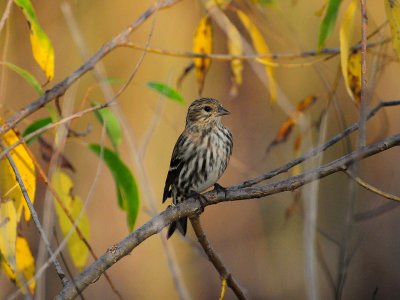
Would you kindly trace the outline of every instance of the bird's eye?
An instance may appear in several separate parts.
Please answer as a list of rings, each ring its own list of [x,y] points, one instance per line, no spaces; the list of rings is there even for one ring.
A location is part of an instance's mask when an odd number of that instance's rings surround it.
[[[209,112],[213,109],[209,106],[205,106],[203,109],[205,110],[203,111]]]

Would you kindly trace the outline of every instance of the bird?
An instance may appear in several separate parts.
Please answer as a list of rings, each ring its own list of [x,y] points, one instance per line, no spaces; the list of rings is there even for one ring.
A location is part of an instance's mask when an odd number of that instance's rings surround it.
[[[226,190],[217,183],[217,182],[226,169],[231,155],[232,155],[233,141],[232,135],[230,130],[222,124],[221,117],[230,114],[216,99],[203,97],[193,101],[189,107],[187,112],[185,128],[179,137],[173,149],[170,165],[166,179],[165,184],[162,204],[168,198],[172,197],[172,203],[175,205],[190,197],[197,197],[200,201],[205,198],[199,194],[212,186],[217,190]],[[187,229],[187,217],[183,217],[170,224],[167,234],[167,239],[170,238],[177,228],[184,237]],[[205,203],[201,202],[203,207]]]

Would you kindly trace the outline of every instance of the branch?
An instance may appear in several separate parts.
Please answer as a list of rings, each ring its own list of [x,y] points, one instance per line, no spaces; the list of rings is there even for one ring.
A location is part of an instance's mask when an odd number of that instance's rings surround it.
[[[346,169],[355,162],[362,159],[379,153],[396,146],[400,145],[400,133],[375,144],[363,147],[358,150],[337,159],[320,167],[300,175],[291,177],[287,179],[261,186],[253,187],[236,188],[232,187],[226,190],[226,198],[224,192],[220,192],[212,191],[205,194],[208,200],[207,205],[213,205],[222,202],[259,198],[287,191],[292,191],[314,180],[317,180]],[[79,275],[74,280],[75,284],[81,291],[93,283],[109,268],[122,258],[127,255],[136,247],[151,236],[158,233],[166,226],[182,217],[193,217],[201,212],[201,206],[199,202],[191,198],[175,206],[170,206],[163,212],[153,218],[119,242],[107,250],[98,260],[94,262]],[[77,294],[74,284],[68,283],[55,299],[73,299]]]
[[[400,197],[385,192],[380,190],[377,188],[369,184],[348,170],[345,173],[353,180],[358,184],[367,190],[378,195],[387,199],[395,201],[400,202]]]
[[[222,281],[226,280],[228,285],[236,295],[238,299],[248,299],[245,294],[242,288],[237,281],[225,266],[221,259],[218,255],[212,248],[202,227],[198,215],[190,218],[190,220],[195,233],[198,240],[208,257],[210,261],[221,276]]]
[[[182,0],[168,0],[161,2],[159,1],[147,10],[134,22],[120,33],[113,38],[103,46],[90,58],[74,72],[50,89],[46,91],[44,95],[23,108],[6,121],[4,124],[0,126],[0,136],[2,135],[10,129],[15,127],[19,122],[56,98],[62,96],[70,86],[91,69],[93,69],[97,62],[99,61],[113,50],[127,42],[129,35],[150,17],[155,11],[168,7],[177,3]]]

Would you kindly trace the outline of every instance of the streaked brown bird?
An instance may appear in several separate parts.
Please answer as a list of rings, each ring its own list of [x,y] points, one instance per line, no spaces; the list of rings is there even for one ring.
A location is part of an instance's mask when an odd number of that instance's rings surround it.
[[[179,203],[190,197],[201,197],[199,194],[213,185],[217,188],[222,188],[217,182],[226,168],[232,153],[233,142],[230,130],[223,125],[221,121],[221,117],[230,113],[216,99],[208,98],[201,98],[196,100],[189,106],[186,119],[186,125],[184,130],[178,139],[173,150],[170,166],[166,180],[163,196],[163,204],[167,198],[172,197],[173,204]],[[184,217],[171,224],[168,229],[167,238],[171,236],[177,228],[185,236],[187,229],[187,218]]]

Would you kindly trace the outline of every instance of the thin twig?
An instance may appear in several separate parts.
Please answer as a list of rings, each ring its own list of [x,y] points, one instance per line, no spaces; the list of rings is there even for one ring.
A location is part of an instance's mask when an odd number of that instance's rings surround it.
[[[18,169],[13,159],[9,153],[7,153],[6,156],[12,168],[16,178],[31,214],[33,220],[37,228],[49,254],[49,255],[53,255],[53,251],[49,242],[45,234],[35,209],[34,208],[31,200],[24,183],[22,179]],[[66,286],[69,282],[69,281],[64,272],[59,262],[55,256],[52,261],[58,275],[64,286]],[[5,150],[5,146],[3,142],[4,141],[0,141],[0,146]]]
[[[210,261],[214,266],[223,281],[226,280],[228,285],[236,295],[238,299],[249,299],[245,294],[243,289],[227,268],[224,264],[219,256],[216,252],[211,246],[203,229],[200,222],[199,216],[195,216],[190,218],[191,223],[197,238],[203,249],[208,257]]]
[[[387,199],[395,201],[400,202],[400,197],[385,192],[380,190],[377,188],[369,184],[348,170],[346,170],[345,173],[347,175],[357,183],[361,186],[370,191],[378,195]]]
[[[188,51],[171,50],[159,48],[149,47],[146,51],[150,53],[175,57],[192,58],[209,58],[222,61],[230,61],[235,59],[246,60],[259,60],[264,58],[279,59],[294,59],[314,57],[325,56],[335,56],[340,54],[340,48],[325,48],[321,50],[310,50],[294,53],[263,53],[238,55],[215,53],[199,53]],[[120,46],[144,51],[146,47],[130,42],[126,42]],[[368,43],[367,47],[372,48],[382,44],[390,42],[390,39],[384,39],[380,41]],[[353,51],[361,50],[361,44],[356,44],[350,49]],[[285,66],[285,64],[271,64],[271,66]]]
[[[213,205],[221,202],[260,198],[287,191],[292,191],[310,182],[344,170],[350,165],[357,161],[384,151],[390,148],[400,145],[400,133],[377,143],[364,147],[308,172],[280,181],[256,187],[249,187],[238,189],[233,187],[226,189],[226,196],[224,192],[211,191],[203,195],[208,199],[206,205]],[[127,255],[136,247],[151,236],[158,233],[165,227],[182,217],[192,217],[201,212],[201,206],[199,202],[194,199],[188,199],[175,206],[169,206],[165,211],[154,217],[115,245],[89,266],[79,275],[74,280],[79,289],[83,290],[98,278],[109,268],[122,258]],[[56,298],[59,299],[73,299],[77,294],[71,282],[62,290]]]
[[[367,221],[386,213],[400,206],[397,202],[388,202],[376,208],[363,212],[358,213],[354,215],[354,221],[357,222]]]
[[[11,0],[8,0],[7,3],[6,7],[0,21],[0,32],[1,32],[10,14],[13,2],[15,1]]]

